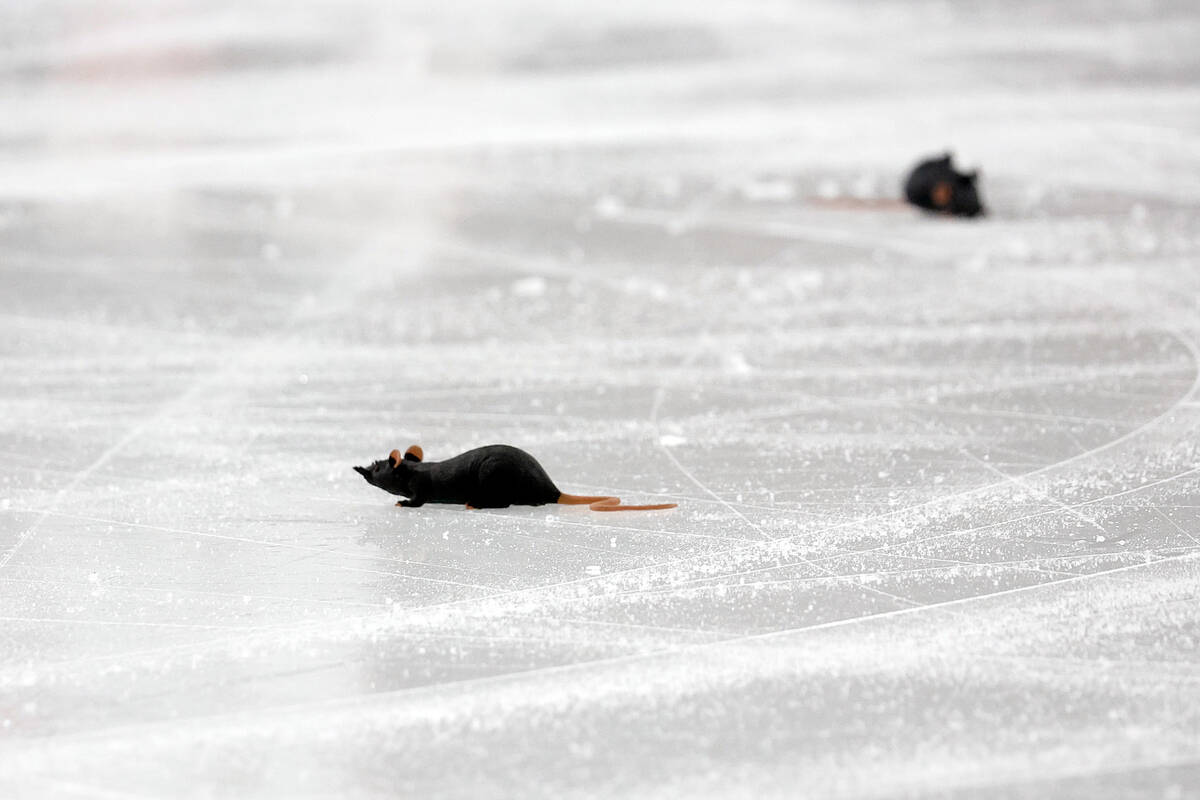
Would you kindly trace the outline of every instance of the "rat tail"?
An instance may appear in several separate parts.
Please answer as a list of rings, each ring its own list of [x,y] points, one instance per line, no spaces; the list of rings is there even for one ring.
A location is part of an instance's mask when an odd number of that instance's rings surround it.
[[[565,494],[559,496],[557,503],[572,505],[588,505],[593,511],[627,511],[650,510],[662,510],[676,508],[678,504],[674,503],[639,505],[622,505],[619,497],[611,496],[584,496]]]

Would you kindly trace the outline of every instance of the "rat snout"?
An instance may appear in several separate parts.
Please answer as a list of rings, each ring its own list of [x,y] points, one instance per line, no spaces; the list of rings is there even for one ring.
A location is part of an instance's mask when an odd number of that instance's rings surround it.
[[[370,473],[368,469],[364,467],[358,466],[354,466],[353,469],[365,478],[369,480]]]

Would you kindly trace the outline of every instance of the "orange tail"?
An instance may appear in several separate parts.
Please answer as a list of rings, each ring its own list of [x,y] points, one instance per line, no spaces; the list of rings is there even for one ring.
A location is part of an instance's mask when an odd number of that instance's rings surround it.
[[[678,504],[674,503],[642,505],[621,505],[620,498],[612,496],[582,496],[566,494],[561,494],[557,502],[561,504],[578,505],[588,504],[591,510],[608,512],[617,511],[662,510],[676,508]]]

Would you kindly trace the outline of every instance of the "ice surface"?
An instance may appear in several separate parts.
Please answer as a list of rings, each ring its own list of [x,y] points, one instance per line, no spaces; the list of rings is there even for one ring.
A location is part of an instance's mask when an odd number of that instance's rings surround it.
[[[1184,2],[557,3],[430,4],[184,2],[7,4],[0,17],[0,797],[1188,797],[1200,792],[1200,53],[1200,10]],[[349,469],[415,441],[435,460],[485,442],[513,442],[535,453],[565,490],[681,503],[677,512],[600,515],[576,508],[399,510]],[[983,169],[990,219],[959,224],[835,198],[887,199],[911,162],[950,146]]]

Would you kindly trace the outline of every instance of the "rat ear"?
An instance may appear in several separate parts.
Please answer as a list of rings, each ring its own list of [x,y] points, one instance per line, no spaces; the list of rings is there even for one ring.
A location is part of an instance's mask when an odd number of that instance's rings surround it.
[[[423,449],[418,445],[414,444],[409,447],[403,456],[404,460],[419,462],[423,460]]]
[[[398,450],[395,449],[390,452],[389,457],[393,464],[393,467],[398,467],[402,459],[402,457]]]

